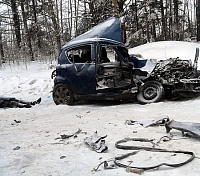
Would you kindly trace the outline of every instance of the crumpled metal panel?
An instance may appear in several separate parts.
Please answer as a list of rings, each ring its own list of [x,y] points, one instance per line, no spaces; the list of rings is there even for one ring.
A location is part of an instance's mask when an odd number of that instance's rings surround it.
[[[160,116],[154,119],[150,119],[135,121],[131,120],[127,120],[126,123],[129,125],[135,125],[139,124],[146,128],[147,127],[155,125],[162,125],[168,121],[169,121],[169,117],[164,115],[163,115],[161,116]]]
[[[167,133],[169,133],[171,129],[174,129],[179,130],[184,134],[185,132],[189,134],[191,136],[192,134],[192,137],[198,137],[199,139],[200,135],[200,123],[186,122],[179,122],[172,120],[169,122],[165,124],[167,125],[165,125]]]
[[[88,137],[87,137],[84,139],[85,143],[89,145],[92,149],[98,153],[104,152],[108,150],[108,148],[105,144],[105,140],[104,140],[107,136],[108,135],[101,137],[100,135],[99,137],[96,131],[92,136]]]
[[[105,38],[117,41],[122,42],[122,37],[121,22],[118,18],[113,17],[106,20],[106,21],[99,24],[88,31],[72,40],[73,41],[82,40],[90,38]]]

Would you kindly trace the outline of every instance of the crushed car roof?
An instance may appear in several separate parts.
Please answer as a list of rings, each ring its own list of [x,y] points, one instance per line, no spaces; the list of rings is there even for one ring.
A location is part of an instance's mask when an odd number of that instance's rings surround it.
[[[106,20],[106,21],[99,24],[88,31],[72,40],[64,45],[63,48],[68,47],[66,46],[72,45],[78,43],[82,43],[90,41],[95,41],[99,40],[104,41],[106,40],[112,42],[117,42],[121,43],[122,41],[122,36],[121,23],[120,19],[113,17]]]
[[[107,43],[115,45],[119,45],[124,46],[124,44],[120,42],[113,40],[105,38],[89,38],[87,39],[77,40],[73,40],[65,44],[62,48],[62,49],[65,48],[77,45],[77,44],[81,45],[86,44],[90,44],[96,42]]]

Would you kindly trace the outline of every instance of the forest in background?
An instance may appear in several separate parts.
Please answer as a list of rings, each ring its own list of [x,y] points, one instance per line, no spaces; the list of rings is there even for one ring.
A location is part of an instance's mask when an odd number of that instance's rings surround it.
[[[114,16],[119,17],[125,16],[127,20],[127,27],[126,31],[127,37],[127,42],[124,44],[129,47],[134,47],[148,42],[172,40],[181,41],[191,41],[193,42],[200,41],[200,0],[0,0],[0,67],[4,62],[29,61],[39,60],[43,61],[47,60],[54,61],[57,57],[61,46],[70,40],[109,18]]]

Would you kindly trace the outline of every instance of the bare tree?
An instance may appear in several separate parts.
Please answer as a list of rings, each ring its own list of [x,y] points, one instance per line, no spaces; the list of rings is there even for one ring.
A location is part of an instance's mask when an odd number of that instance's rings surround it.
[[[15,0],[11,0],[10,3],[11,3],[11,7],[13,16],[13,24],[15,32],[17,43],[18,47],[20,48],[21,39],[20,28],[20,24],[18,10],[17,5]]]
[[[24,27],[25,38],[26,40],[29,52],[28,52],[31,58],[31,61],[34,61],[34,56],[32,48],[31,39],[27,23],[27,14],[24,9],[24,4],[25,0],[20,0],[21,9],[23,21]]]
[[[174,23],[175,35],[175,39],[178,40],[179,38],[178,32],[179,30],[179,13],[178,15],[179,10],[178,7],[179,9],[178,4],[178,0],[173,0],[174,6]]]
[[[55,6],[55,5],[53,1],[51,0],[49,0],[48,3],[48,12],[49,16],[52,21],[52,25],[54,30],[54,35],[57,46],[57,55],[60,51],[61,47],[61,42],[60,31],[58,19],[58,15],[57,17],[55,10],[54,12]]]
[[[2,29],[1,24],[2,18],[0,15],[0,66],[1,64],[1,63],[5,62],[4,53],[3,44],[2,33]]]
[[[31,57],[31,60],[47,58],[53,59],[58,54],[62,44],[83,33],[89,30],[90,28],[107,19],[114,16],[119,18],[126,15],[130,17],[127,30],[128,37],[127,39],[129,47],[137,46],[144,43],[149,42],[163,40],[184,40],[191,41],[195,36],[199,42],[200,40],[200,0],[117,0],[70,0],[66,1],[62,0],[0,0],[0,4],[8,8],[3,8],[0,15],[2,18],[1,24],[5,30],[0,30],[0,51],[1,55],[0,60],[5,59],[5,60],[16,59],[22,52],[26,58],[26,54]],[[20,49],[16,49],[16,45],[22,48]],[[18,55],[15,55],[16,51],[20,51]]]
[[[41,48],[41,40],[39,34],[38,20],[37,16],[36,5],[35,1],[36,3],[36,0],[32,0],[33,15],[34,19],[33,17],[34,21],[34,24],[36,28],[37,32],[36,31],[37,40],[37,44],[38,48]]]
[[[164,39],[165,40],[167,35],[166,34],[167,29],[166,24],[165,16],[164,9],[163,0],[160,0],[160,5],[161,13],[162,27],[162,31],[161,29],[162,33],[161,36],[162,34],[162,39]]]
[[[197,41],[200,41],[200,0],[197,0],[197,7],[196,11],[197,25]]]

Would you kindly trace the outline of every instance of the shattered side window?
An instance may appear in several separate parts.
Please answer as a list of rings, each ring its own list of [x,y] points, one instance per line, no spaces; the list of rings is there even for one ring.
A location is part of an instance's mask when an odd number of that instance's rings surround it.
[[[128,62],[129,60],[129,56],[128,51],[127,49],[123,47],[112,46],[108,45],[110,46],[102,45],[104,46],[101,46],[99,57],[100,59],[100,63],[113,62],[121,62],[119,61]]]
[[[66,55],[68,59],[71,63],[82,63],[91,62],[91,45],[87,45],[85,46],[81,46],[70,49],[66,51]]]
[[[100,63],[114,62],[118,59],[116,57],[116,53],[112,46],[101,46],[100,53]]]
[[[118,47],[118,49],[120,53],[127,62],[129,61],[129,57],[128,50],[127,49],[122,47]]]

